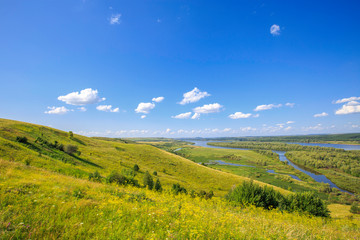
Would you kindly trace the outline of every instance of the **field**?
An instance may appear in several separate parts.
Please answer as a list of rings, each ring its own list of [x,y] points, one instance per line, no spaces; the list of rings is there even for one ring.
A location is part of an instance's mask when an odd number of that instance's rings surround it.
[[[240,156],[235,150],[210,152],[205,149],[178,142],[172,146],[160,143],[163,148],[186,146],[182,151],[192,157],[188,159],[149,145],[121,139],[106,139],[90,138],[37,125],[1,119],[0,124],[0,239],[176,239],[351,239],[360,237],[360,218],[356,215],[349,213],[349,207],[339,204],[331,206],[333,218],[313,217],[295,212],[291,213],[239,205],[225,200],[223,196],[233,187],[252,178],[257,184],[271,186],[276,183],[271,174],[264,173],[264,168],[270,168],[284,174],[290,173],[296,174],[301,178],[306,177],[278,164],[276,159],[250,151],[243,151]],[[195,162],[205,162],[225,155],[241,157],[234,160],[225,158],[229,161],[263,166],[262,177],[256,178],[257,173],[250,171],[242,175],[231,169],[222,169],[217,166],[203,166]],[[114,170],[121,173],[131,172],[136,163],[140,169],[134,178],[141,184],[137,186],[111,184],[104,180]],[[174,194],[170,186],[178,183],[190,192],[213,191],[215,195],[211,200],[188,194]],[[164,191],[159,192],[145,188],[141,182],[147,170],[154,179],[160,179]],[[70,154],[58,147],[60,144],[77,146],[77,152]],[[90,181],[88,177],[97,170],[104,179],[98,182]],[[293,194],[281,185],[272,187],[285,195]],[[298,188],[315,189],[317,186],[299,184]]]

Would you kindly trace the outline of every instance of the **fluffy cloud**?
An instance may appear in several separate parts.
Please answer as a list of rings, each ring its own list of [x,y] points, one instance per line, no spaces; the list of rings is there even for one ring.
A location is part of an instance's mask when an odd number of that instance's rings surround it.
[[[119,112],[119,108],[115,108],[114,110],[112,107],[112,105],[100,105],[95,108],[100,111],[111,112]]]
[[[285,106],[292,107],[290,108],[294,107],[295,103],[286,103]]]
[[[150,111],[151,110],[154,108],[155,108],[155,104],[153,103],[145,103],[141,102],[140,104],[139,102],[137,109],[136,107],[135,112],[140,113],[148,114]]]
[[[110,22],[111,25],[118,24],[122,23],[121,22],[121,18],[120,20],[121,17],[121,14],[113,14],[110,18],[109,22]]]
[[[185,112],[187,113],[182,113],[175,116],[172,116],[172,118],[181,119],[187,119],[191,117],[192,112]]]
[[[348,97],[350,98],[346,98],[340,99],[335,101],[336,104],[344,103],[352,101],[356,101],[360,100],[360,97]]]
[[[164,97],[160,96],[162,97],[153,98],[152,101],[155,102],[159,103],[160,102],[164,100]]]
[[[232,119],[236,119],[249,118],[253,115],[250,113],[235,112],[234,114],[230,114],[228,117]]]
[[[141,118],[142,119],[146,118],[146,115],[142,115]]]
[[[315,114],[314,117],[325,117],[329,115],[325,112],[323,112],[321,113]]]
[[[183,98],[181,102],[178,104],[184,105],[190,103],[196,102],[205,97],[209,96],[211,95],[206,92],[201,92],[196,86],[194,89],[190,91],[183,94]]]
[[[339,109],[335,112],[335,114],[340,115],[351,114],[356,113],[360,113],[360,103],[356,101],[350,101],[345,104]]]
[[[278,105],[273,104],[269,104],[267,105],[260,105],[255,108],[254,111],[258,111],[269,110],[274,108],[278,108],[282,106],[282,104],[276,104]]]
[[[200,114],[205,113],[203,114],[210,113],[215,113],[220,111],[223,106],[217,103],[212,103],[214,104],[207,104],[200,107],[197,107],[193,109],[194,113],[198,113]]]
[[[48,107],[49,110],[44,112],[47,114],[60,114],[58,115],[64,114],[70,111],[73,111],[68,109],[67,108],[63,106],[61,107]]]
[[[292,124],[296,122],[293,121],[287,121],[286,124]]]
[[[105,100],[105,98],[100,98],[98,95],[98,91],[90,88],[86,88],[88,89],[81,90],[79,94],[79,92],[73,92],[63,96],[59,96],[58,99],[59,100],[71,105],[82,105],[98,103]]]
[[[200,114],[198,113],[194,113],[194,115],[190,118],[192,119],[196,120],[194,119],[199,119],[200,118]]]
[[[280,35],[280,26],[276,24],[273,24],[270,29],[270,32],[273,36]]]

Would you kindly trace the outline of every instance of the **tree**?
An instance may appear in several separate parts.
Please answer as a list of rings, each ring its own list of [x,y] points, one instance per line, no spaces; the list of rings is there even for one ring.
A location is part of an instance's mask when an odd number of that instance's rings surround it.
[[[77,152],[78,151],[78,147],[74,145],[65,145],[64,148],[64,152],[65,152],[71,155]]]
[[[155,188],[154,186],[155,190],[156,191],[161,192],[162,191],[162,187],[159,179],[157,179],[155,183]]]
[[[70,139],[73,138],[73,132],[71,131],[70,130],[68,134]]]
[[[151,175],[150,175],[148,171],[146,171],[146,172],[143,179],[143,183],[146,188],[147,186],[149,190],[152,190],[154,185],[153,179]]]
[[[136,163],[133,168],[134,171],[137,172],[141,169],[139,167]]]

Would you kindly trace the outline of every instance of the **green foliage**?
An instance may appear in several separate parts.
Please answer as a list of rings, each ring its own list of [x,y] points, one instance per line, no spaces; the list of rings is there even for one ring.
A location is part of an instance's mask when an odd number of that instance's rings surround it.
[[[129,178],[119,173],[115,170],[110,173],[110,174],[106,179],[108,183],[115,183],[119,185],[132,185],[138,187],[139,185],[137,181],[138,180],[132,179],[134,178]]]
[[[156,182],[155,183],[154,190],[160,192],[162,191],[162,187],[159,179],[157,178]]]
[[[133,167],[133,170],[136,172],[138,172],[140,169],[138,165],[136,163]]]
[[[356,214],[360,214],[360,207],[358,202],[353,202],[352,206],[351,204],[350,212]]]
[[[75,189],[73,192],[73,196],[78,199],[81,199],[85,197],[86,193],[85,191],[79,188]]]
[[[298,193],[290,195],[289,196],[286,201],[286,205],[282,208],[290,212],[295,212],[308,213],[315,216],[325,217],[329,217],[329,211],[323,201],[314,195],[314,193],[309,192],[306,192],[302,193]]]
[[[68,133],[69,138],[72,139],[73,137],[73,133],[74,132],[70,131]]]
[[[27,157],[27,159],[26,157],[24,161],[27,166],[30,166],[32,160],[31,159]]]
[[[143,183],[145,187],[146,187],[150,190],[152,190],[154,186],[153,178],[152,177],[148,171],[147,170],[143,178]]]
[[[278,192],[274,191],[273,189],[266,186],[263,188],[256,184],[251,181],[244,181],[242,185],[240,185],[234,189],[231,190],[226,197],[228,200],[233,201],[239,203],[243,205],[253,205],[257,207],[262,207],[266,209],[270,209],[277,208],[283,200],[284,197]]]
[[[251,181],[249,182],[243,182],[243,184],[230,191],[226,198],[230,201],[239,203],[244,206],[249,205],[253,205],[257,207],[262,207],[265,209],[270,209],[277,208],[291,212],[297,212],[310,214],[316,216],[325,217],[329,217],[329,212],[326,206],[323,201],[312,193],[308,192],[292,194],[286,197],[282,195],[278,192],[266,186],[261,187]]]
[[[69,145],[65,145],[64,148],[64,152],[68,153],[69,155],[73,155],[73,154],[78,152],[78,148],[77,146],[68,144]]]
[[[89,173],[89,180],[97,182],[102,182],[103,177],[102,177],[98,171],[93,172],[95,173]]]
[[[187,190],[178,183],[174,184],[172,186],[172,192],[176,195],[180,194],[179,193],[183,194],[187,194]]]
[[[27,144],[28,143],[28,139],[26,137],[22,137],[18,136],[16,137],[16,141],[22,143]]]
[[[154,170],[153,175],[156,176],[158,175],[156,170],[155,172]]]

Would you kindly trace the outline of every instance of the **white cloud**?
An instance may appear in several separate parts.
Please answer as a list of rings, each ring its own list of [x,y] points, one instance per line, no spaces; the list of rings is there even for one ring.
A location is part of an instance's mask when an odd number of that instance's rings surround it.
[[[231,128],[227,128],[223,129],[223,132],[227,132],[231,131]]]
[[[84,107],[79,107],[79,109],[78,107],[79,111],[84,112],[88,110]]]
[[[58,115],[64,114],[72,110],[67,109],[67,108],[63,106],[61,107],[48,107],[49,110],[44,112],[47,114],[60,114]]]
[[[284,131],[288,131],[292,129],[292,128],[293,127],[289,126],[285,128]]]
[[[290,108],[294,107],[295,103],[286,103],[285,106],[292,107]]]
[[[273,104],[269,104],[267,105],[260,105],[255,108],[254,111],[258,111],[269,110],[273,108],[278,108],[282,106],[282,104],[276,104],[278,105]]]
[[[141,102],[140,104],[139,102],[137,109],[136,107],[135,112],[140,113],[148,114],[150,111],[151,110],[154,108],[155,108],[155,104],[153,103],[145,103]]]
[[[164,100],[164,97],[160,96],[162,97],[153,98],[152,101],[155,102],[159,103],[160,102]]]
[[[249,118],[253,115],[250,113],[235,112],[234,114],[230,114],[228,117],[232,119],[236,119]]]
[[[181,102],[178,104],[184,105],[190,103],[196,102],[205,97],[209,96],[211,95],[206,92],[201,92],[196,86],[194,89],[190,91],[183,94],[183,98]]]
[[[360,103],[356,101],[349,101],[349,102],[345,104],[339,109],[334,113],[338,115],[352,114],[356,113],[360,113]]]
[[[324,117],[328,116],[328,113],[324,112],[316,114],[315,113],[314,117]]]
[[[98,90],[94,90],[90,88],[86,88],[88,89],[81,90],[79,94],[79,92],[73,92],[63,96],[59,96],[58,99],[59,100],[71,105],[82,105],[98,103],[105,100],[105,98],[100,98],[98,95]]]
[[[292,124],[296,122],[293,121],[287,121],[286,124]]]
[[[346,98],[340,99],[335,101],[336,104],[338,104],[347,102],[360,100],[360,97],[348,97],[350,98]]]
[[[200,118],[200,114],[198,113],[194,113],[194,115],[190,118],[193,119],[199,119]]]
[[[303,128],[304,131],[315,130],[322,130],[325,128],[321,125],[323,124],[318,124],[314,126],[304,127]]]
[[[171,129],[169,128],[167,128],[165,132],[166,133],[170,133]]]
[[[146,115],[142,115],[141,118],[142,119],[146,118]]]
[[[121,22],[121,18],[120,20],[121,17],[121,14],[113,14],[110,18],[109,22],[110,22],[111,25],[118,24],[122,23]]]
[[[112,105],[100,105],[95,108],[100,111],[111,112],[119,112],[119,108],[114,108],[113,110]]]
[[[276,24],[273,24],[270,29],[270,32],[273,36],[280,35],[280,26]]]
[[[241,127],[240,130],[244,132],[252,131],[256,131],[258,129],[251,127]]]
[[[261,115],[259,114],[253,114],[252,117],[257,118]]]
[[[203,113],[207,114],[205,113],[215,113],[220,111],[223,106],[218,103],[214,103],[212,104],[206,104],[200,107],[197,107],[192,110],[196,113],[202,114]]]
[[[181,119],[189,119],[191,116],[192,112],[185,112],[187,113],[182,113],[175,116],[172,116],[172,118]]]

